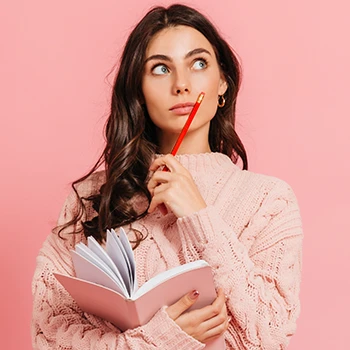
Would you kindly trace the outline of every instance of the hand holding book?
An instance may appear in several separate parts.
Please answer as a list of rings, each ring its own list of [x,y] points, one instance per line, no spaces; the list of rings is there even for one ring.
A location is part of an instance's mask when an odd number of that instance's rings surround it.
[[[188,312],[186,312],[190,306],[194,304],[199,294],[198,291],[194,291],[186,295],[177,302],[166,309],[169,316],[178,324],[181,329],[202,343],[210,343],[213,338],[221,336],[228,328],[231,317],[227,317],[226,299],[222,289],[219,289],[218,296],[212,304],[206,307]]]
[[[89,237],[87,246],[82,243],[78,243],[75,250],[70,250],[77,277],[68,276],[57,273],[53,274],[75,300],[82,310],[110,321],[123,331],[135,328],[148,322],[158,310],[164,306],[169,306],[170,312],[175,311],[172,315],[175,322],[187,322],[183,312],[179,317],[175,317],[181,308],[181,304],[185,300],[183,296],[194,290],[199,291],[199,295],[192,305],[185,305],[190,313],[187,317],[192,317],[200,323],[205,319],[213,317],[212,311],[220,308],[214,303],[220,303],[221,298],[217,298],[211,268],[205,261],[199,260],[175,267],[155,276],[138,288],[137,281],[136,265],[131,247],[125,232],[121,227],[119,238],[114,230],[108,231],[105,250],[103,249],[93,237]],[[206,349],[224,349],[224,341],[221,337],[208,343]]]

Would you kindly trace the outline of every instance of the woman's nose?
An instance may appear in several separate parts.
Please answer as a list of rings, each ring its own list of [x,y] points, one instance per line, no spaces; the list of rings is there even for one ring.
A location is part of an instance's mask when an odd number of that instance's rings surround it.
[[[186,74],[186,72],[176,72],[176,73],[174,76],[173,93],[177,95],[184,93],[188,93],[191,92],[191,86],[189,74]]]

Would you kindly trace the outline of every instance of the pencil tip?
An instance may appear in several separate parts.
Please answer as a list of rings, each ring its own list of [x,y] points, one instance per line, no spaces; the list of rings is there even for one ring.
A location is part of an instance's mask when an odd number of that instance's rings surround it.
[[[198,97],[197,102],[200,103],[201,103],[204,97],[205,93],[203,92],[202,91]]]

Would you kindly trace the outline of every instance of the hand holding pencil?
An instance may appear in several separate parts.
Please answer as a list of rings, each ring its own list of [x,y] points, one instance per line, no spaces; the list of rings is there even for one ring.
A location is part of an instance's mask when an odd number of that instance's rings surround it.
[[[164,203],[171,208],[174,214],[178,217],[191,214],[191,212],[197,211],[207,206],[193,180],[191,174],[174,158],[168,155],[156,159],[150,168],[151,171],[155,171],[150,180],[147,186],[153,198],[152,199],[148,212],[153,212],[158,205],[163,215],[167,214],[167,208]],[[170,155],[175,156],[204,97],[203,91],[198,97],[196,102],[172,150]],[[160,166],[164,166],[163,171],[156,171]],[[165,158],[169,169],[165,164]]]

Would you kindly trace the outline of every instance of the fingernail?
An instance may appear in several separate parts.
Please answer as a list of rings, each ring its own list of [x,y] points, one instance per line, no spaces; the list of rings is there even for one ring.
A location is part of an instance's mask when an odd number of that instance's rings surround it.
[[[226,299],[227,301],[228,297],[225,293],[225,301]]]
[[[232,318],[231,317],[230,315],[228,318],[228,324],[230,322]]]
[[[199,294],[200,293],[196,290],[195,290],[191,292],[190,297],[190,298],[194,300],[198,298]]]

